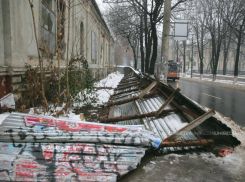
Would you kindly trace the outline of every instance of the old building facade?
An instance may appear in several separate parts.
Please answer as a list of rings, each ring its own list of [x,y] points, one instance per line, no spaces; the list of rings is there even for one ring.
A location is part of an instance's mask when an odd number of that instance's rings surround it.
[[[31,10],[28,0],[0,0],[0,84],[1,96],[13,91],[13,89],[17,88],[21,81],[21,76],[25,71],[25,63],[34,66],[38,66],[38,56]],[[89,66],[92,70],[95,78],[102,77],[107,75],[114,62],[114,41],[95,0],[72,0],[70,6],[70,28],[68,60],[73,57],[84,56],[88,62]],[[65,67],[67,52],[68,24],[68,0],[33,0],[33,7],[39,45],[42,54],[45,54],[52,55],[53,59],[56,60],[58,50],[60,50],[61,58],[61,66]],[[43,66],[47,65],[48,60],[43,56]]]

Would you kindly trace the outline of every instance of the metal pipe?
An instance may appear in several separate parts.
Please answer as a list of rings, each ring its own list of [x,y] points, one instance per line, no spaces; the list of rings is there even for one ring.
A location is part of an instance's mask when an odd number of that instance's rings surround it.
[[[211,145],[214,141],[211,139],[202,139],[200,140],[183,140],[167,141],[163,141],[161,145],[161,148],[166,147],[174,147],[189,146],[204,146]]]

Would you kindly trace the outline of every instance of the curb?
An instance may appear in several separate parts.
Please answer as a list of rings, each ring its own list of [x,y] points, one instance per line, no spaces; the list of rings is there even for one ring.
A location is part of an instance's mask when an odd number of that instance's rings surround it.
[[[244,86],[242,85],[234,84],[230,84],[219,82],[215,82],[211,81],[203,80],[192,78],[188,78],[180,77],[180,80],[190,81],[199,83],[203,83],[214,86],[218,86],[228,88],[230,89],[244,91],[245,93],[245,84]]]

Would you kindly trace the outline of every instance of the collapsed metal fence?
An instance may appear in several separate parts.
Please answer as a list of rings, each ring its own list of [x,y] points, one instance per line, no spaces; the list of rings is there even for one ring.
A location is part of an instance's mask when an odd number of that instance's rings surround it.
[[[109,109],[109,114],[98,119],[101,123],[84,122],[66,119],[59,119],[47,116],[34,115],[17,113],[12,113],[5,119],[0,127],[0,180],[9,181],[103,181],[114,181],[136,168],[145,154],[146,150],[162,150],[167,151],[186,150],[193,149],[208,145],[217,145],[222,144],[234,146],[239,144],[239,141],[231,135],[203,135],[202,132],[217,132],[232,131],[226,126],[212,116],[216,113],[212,110],[206,111],[191,101],[180,93],[180,89],[174,89],[146,75],[140,74],[129,68],[125,68],[125,75],[106,105]]]

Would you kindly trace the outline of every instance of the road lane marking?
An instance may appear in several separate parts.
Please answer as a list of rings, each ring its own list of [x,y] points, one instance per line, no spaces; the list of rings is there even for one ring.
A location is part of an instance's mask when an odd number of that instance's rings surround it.
[[[222,99],[218,97],[217,97],[204,93],[203,94],[205,95],[219,99]]]

